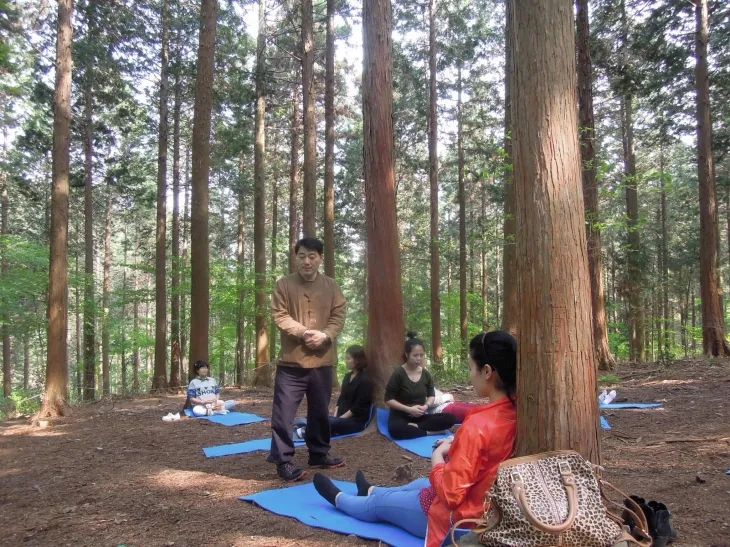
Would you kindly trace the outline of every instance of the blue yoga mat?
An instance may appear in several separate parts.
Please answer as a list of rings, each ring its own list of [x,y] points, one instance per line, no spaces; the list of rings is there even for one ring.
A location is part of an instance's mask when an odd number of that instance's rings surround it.
[[[192,418],[203,419],[225,426],[234,426],[267,421],[267,419],[253,414],[234,412],[230,412],[226,414],[215,414],[211,416],[206,416],[198,417],[193,414],[192,410],[186,408],[185,415]]]
[[[352,534],[365,539],[378,540],[394,547],[423,547],[424,541],[391,524],[362,522],[338,510],[317,493],[312,483],[262,492],[238,499],[253,503],[270,512],[295,519],[308,526],[324,529],[343,534]],[[342,491],[353,495],[357,493],[356,485],[348,482],[333,481]]]
[[[248,453],[258,451],[269,451],[271,447],[271,437],[264,439],[259,439],[238,443],[203,448],[205,456],[209,458]],[[349,437],[353,437],[362,434],[362,431],[356,433],[340,436],[331,437],[331,441]],[[293,441],[295,447],[300,447],[306,445],[306,441]],[[368,427],[372,418],[372,411],[371,418],[366,424],[364,430]]]
[[[656,403],[612,403],[607,405],[603,404],[600,405],[600,409],[646,409],[662,407],[662,404]]]
[[[384,409],[377,409],[378,424],[378,428],[381,434],[406,450],[425,458],[430,458],[433,452],[433,444],[440,439],[446,439],[454,434],[431,435],[414,439],[400,440],[393,439],[388,430],[389,411]]]
[[[612,428],[608,422],[605,417],[601,416],[600,419],[601,428],[604,430],[612,430]]]

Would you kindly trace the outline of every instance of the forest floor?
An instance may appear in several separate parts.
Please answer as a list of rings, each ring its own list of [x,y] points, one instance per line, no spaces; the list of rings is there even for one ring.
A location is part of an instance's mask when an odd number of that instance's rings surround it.
[[[57,546],[215,546],[300,547],[374,546],[378,543],[317,530],[237,500],[239,496],[284,486],[276,477],[274,466],[266,463],[264,452],[206,460],[202,447],[267,437],[270,433],[268,422],[228,428],[192,418],[166,424],[161,417],[182,407],[183,395],[97,402],[74,408],[70,416],[54,421],[44,428],[31,427],[27,418],[0,422],[0,545]],[[730,546],[730,441],[730,361],[703,362],[698,360],[668,364],[624,365],[617,373],[619,398],[635,402],[663,402],[663,409],[604,411],[614,430],[603,432],[602,450],[607,479],[622,490],[667,503],[680,537],[677,546]],[[355,470],[362,469],[375,484],[395,484],[395,469],[409,462],[406,453],[371,427],[363,436],[333,442],[333,454],[347,459],[347,467],[326,472],[334,478],[353,481]],[[271,417],[271,391],[258,389],[226,389],[223,396],[239,400],[238,409]],[[414,455],[412,465],[417,475],[427,475],[429,462]],[[457,400],[474,400],[474,393],[469,389],[457,392]],[[298,449],[295,462],[306,465],[306,449]]]

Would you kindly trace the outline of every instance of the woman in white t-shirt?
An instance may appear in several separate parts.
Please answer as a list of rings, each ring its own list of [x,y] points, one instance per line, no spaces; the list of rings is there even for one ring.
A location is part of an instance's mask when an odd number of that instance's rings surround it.
[[[209,365],[206,361],[199,360],[194,365],[197,376],[189,383],[188,390],[188,398],[193,406],[192,411],[197,416],[203,416],[215,414],[224,414],[231,410],[235,405],[235,401],[231,400],[225,401],[220,400],[219,396],[221,389],[215,378],[209,376]]]

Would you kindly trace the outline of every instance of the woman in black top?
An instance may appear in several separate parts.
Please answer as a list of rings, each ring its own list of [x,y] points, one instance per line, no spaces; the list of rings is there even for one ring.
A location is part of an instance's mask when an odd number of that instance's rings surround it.
[[[409,439],[421,437],[431,434],[439,434],[455,425],[456,419],[452,414],[425,414],[433,403],[435,396],[435,389],[430,373],[421,364],[425,357],[424,343],[415,338],[415,333],[408,332],[408,339],[405,344],[404,357],[405,363],[394,371],[386,387],[384,399],[386,404],[390,409],[390,414],[388,426],[390,434],[394,439]]]
[[[346,364],[350,372],[344,376],[335,414],[329,418],[332,436],[345,435],[362,431],[370,418],[371,409],[373,400],[373,386],[368,374],[363,370],[368,366],[363,347],[355,345],[350,347],[346,351]]]

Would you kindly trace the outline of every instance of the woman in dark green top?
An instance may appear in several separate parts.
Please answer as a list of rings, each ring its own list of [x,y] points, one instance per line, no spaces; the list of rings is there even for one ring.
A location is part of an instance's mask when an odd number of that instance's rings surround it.
[[[405,344],[404,357],[405,363],[394,371],[386,387],[384,399],[386,404],[390,409],[390,414],[388,426],[391,436],[395,439],[411,439],[441,433],[455,425],[455,416],[448,414],[437,414],[429,415],[425,413],[433,403],[435,395],[435,389],[430,373],[421,364],[425,358],[425,350],[423,342],[415,338],[415,333],[408,332],[408,339]]]

